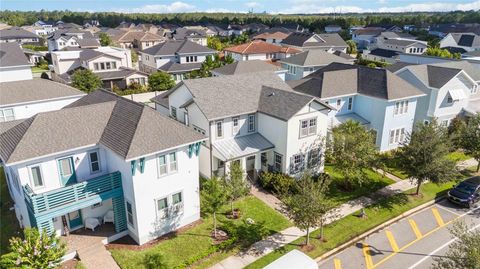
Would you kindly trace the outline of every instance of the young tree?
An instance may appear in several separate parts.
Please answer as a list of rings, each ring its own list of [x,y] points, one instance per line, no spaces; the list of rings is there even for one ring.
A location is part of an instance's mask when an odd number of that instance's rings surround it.
[[[111,36],[109,36],[105,33],[101,33],[99,34],[100,42],[101,46],[108,46],[112,45],[113,42],[112,41],[110,37]]]
[[[201,191],[201,208],[204,213],[213,215],[214,225],[214,237],[217,238],[217,221],[216,214],[227,201],[228,197],[227,196],[227,192],[223,180],[216,177],[212,178],[204,181]]]
[[[152,74],[148,77],[148,81],[149,87],[151,91],[163,91],[168,90],[175,86],[175,82],[171,75],[165,72],[159,71]]]
[[[352,40],[347,40],[346,42],[348,46],[347,51],[348,54],[356,54],[357,52],[357,47],[356,43]]]
[[[82,69],[75,71],[72,76],[72,86],[78,89],[87,93],[89,93],[101,87],[102,86],[102,82],[99,76],[93,73],[91,70],[87,69]]]
[[[474,117],[470,118],[467,125],[464,129],[460,138],[460,144],[465,151],[465,153],[471,156],[479,162],[476,171],[478,172],[480,168],[480,113],[477,113]]]
[[[56,268],[61,262],[66,251],[66,247],[55,234],[49,235],[45,231],[41,232],[34,228],[26,228],[24,231],[24,239],[17,237],[10,239],[10,247],[11,253],[3,256],[1,264],[10,268],[16,267],[21,268]]]
[[[435,118],[429,124],[417,123],[414,127],[412,134],[405,134],[407,139],[403,142],[399,152],[400,165],[411,180],[417,183],[416,195],[419,194],[421,184],[427,180],[438,183],[450,179],[454,175],[456,163],[446,158],[450,150],[450,142],[446,128],[439,126]]]
[[[464,222],[456,222],[450,230],[451,234],[458,239],[452,243],[444,256],[434,258],[435,263],[433,269],[467,268],[474,269],[480,269],[480,230],[470,229]]]
[[[323,177],[316,181],[307,173],[304,173],[300,179],[296,183],[294,194],[286,195],[282,198],[283,207],[287,214],[293,221],[295,225],[306,232],[306,245],[309,245],[310,241],[310,229],[319,225],[320,225],[322,229],[322,239],[323,237],[323,227],[328,211],[334,206],[326,197],[326,192],[328,189],[329,181],[328,177]]]
[[[132,49],[131,50],[131,58],[133,63],[137,63],[138,61],[138,55],[136,51]]]
[[[239,162],[231,162],[230,169],[229,173],[227,177],[225,177],[225,183],[228,195],[228,199],[230,200],[231,209],[232,213],[232,218],[234,215],[233,202],[238,199],[247,195],[250,191],[250,187],[246,179],[245,179],[243,170]]]
[[[334,165],[335,169],[345,178],[344,186],[348,189],[352,189],[355,184],[361,184],[367,177],[364,170],[372,167],[376,160],[377,153],[375,147],[375,138],[373,134],[361,126],[359,122],[350,120],[339,125],[332,130],[332,139],[328,143],[328,157]]]
[[[425,51],[425,55],[440,57],[445,58],[449,58],[460,59],[461,55],[458,53],[452,53],[445,49],[442,49],[438,47],[430,47]]]

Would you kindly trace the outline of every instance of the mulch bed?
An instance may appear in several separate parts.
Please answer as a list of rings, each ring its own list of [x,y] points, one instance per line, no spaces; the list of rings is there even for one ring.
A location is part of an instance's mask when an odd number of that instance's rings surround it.
[[[229,238],[228,234],[224,231],[219,229],[217,229],[216,236],[215,238],[215,234],[213,230],[211,233],[211,237],[213,240],[213,245],[217,245],[220,244]]]
[[[134,250],[139,251],[151,248],[152,247],[165,240],[173,238],[179,234],[204,222],[201,219],[192,223],[167,234],[161,236],[142,245],[139,245],[128,235],[106,245],[107,250],[112,249],[123,249]]]
[[[312,244],[308,245],[303,245],[299,248],[304,252],[309,252],[313,250],[314,248],[315,250],[315,246]]]

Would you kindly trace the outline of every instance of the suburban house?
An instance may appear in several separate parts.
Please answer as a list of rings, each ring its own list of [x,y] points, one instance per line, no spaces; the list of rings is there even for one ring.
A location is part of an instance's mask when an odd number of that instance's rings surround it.
[[[334,62],[351,64],[352,61],[338,56],[332,53],[327,52],[322,50],[309,50],[297,54],[279,61],[281,64],[282,68],[287,70],[287,73],[285,77],[285,81],[293,80],[297,80],[302,78],[316,71],[321,68],[330,64]]]
[[[0,136],[0,154],[7,180],[8,189],[13,199],[15,212],[21,227],[35,227],[61,236],[83,227],[94,230],[101,225],[110,225],[118,236],[129,235],[137,244],[142,244],[200,219],[198,155],[201,143],[205,140],[204,136],[144,105],[102,90],[97,90],[60,110],[41,113],[2,130]]]
[[[287,38],[290,33],[287,33],[278,31],[276,32],[266,32],[258,34],[252,37],[252,40],[261,40],[268,43],[275,44],[281,44],[282,41],[286,38]]]
[[[392,50],[383,49],[379,48],[374,48],[376,49],[369,50],[365,49],[362,53],[362,58],[373,61],[383,62],[391,64],[395,64],[399,59],[399,55],[402,53]]]
[[[39,20],[32,25],[30,29],[34,30],[37,35],[48,35],[52,33],[57,30],[58,30],[57,22],[53,21],[45,21]]]
[[[148,48],[163,42],[165,38],[159,35],[147,31],[133,30],[126,31],[118,31],[115,35],[111,36],[112,42],[118,45],[122,48],[130,49],[134,48],[140,50]]]
[[[19,44],[15,42],[9,43],[0,43],[0,82],[16,81],[23,80],[28,80],[32,79],[32,73],[31,69],[32,65],[28,60]]]
[[[358,49],[363,49],[367,48],[376,41],[376,37],[378,36],[384,31],[383,28],[374,27],[374,28],[369,27],[367,28],[363,28],[357,29],[352,32],[352,39],[357,45]]]
[[[440,48],[455,48],[463,50],[462,52],[480,51],[480,35],[472,33],[448,33],[440,42]]]
[[[209,33],[213,33],[213,35],[225,37],[229,36],[229,32],[226,25],[210,24],[208,24],[204,27],[208,30],[206,30],[207,36]]]
[[[224,51],[225,55],[230,55],[235,61],[258,60],[276,60],[286,58],[290,56],[300,52],[300,50],[295,48],[285,47],[277,45],[260,40],[255,40],[250,42],[231,47],[225,48]]]
[[[441,125],[448,126],[452,119],[459,115],[470,114],[474,114],[480,112],[480,91],[479,87],[480,81],[480,70],[468,62],[463,61],[461,62],[449,62],[434,64],[415,65],[407,66],[397,71],[395,73],[422,91],[426,96],[419,98],[417,109],[415,115],[415,121],[428,123],[435,117]]]
[[[280,43],[284,46],[294,48],[303,51],[317,49],[323,50],[329,52],[339,51],[346,52],[348,46],[344,40],[337,33],[327,34],[304,33],[298,32],[292,33]]]
[[[141,61],[139,65],[140,70],[147,73],[152,73],[160,70],[172,74],[175,80],[178,82],[184,79],[185,74],[191,71],[200,69],[202,64],[208,55],[213,55],[217,53],[217,51],[190,41],[185,39],[183,40],[169,40],[146,49],[139,52],[141,56]]]
[[[38,113],[56,110],[60,109],[84,96],[84,93],[70,86],[46,79],[34,78],[34,79],[14,81],[4,82],[0,82],[0,122],[7,122],[30,118]]]
[[[440,24],[434,25],[429,28],[429,34],[437,36],[441,38],[442,38],[449,34],[450,33],[473,33],[477,35],[480,35],[480,23],[449,23],[445,24]]]
[[[412,36],[410,34],[393,32],[382,32],[379,36],[375,37],[375,42],[368,47],[372,49],[377,48],[395,51],[403,53],[412,54],[423,54],[425,50],[426,50],[428,46],[426,41],[421,41],[417,40]]]
[[[51,35],[47,38],[48,48],[50,53],[54,51],[62,50],[65,48],[96,48],[100,47],[99,41],[93,36],[91,32],[80,30],[74,28],[58,29]]]
[[[326,25],[324,29],[326,33],[337,33],[342,31],[342,30],[341,26],[337,25]]]
[[[181,41],[183,40],[187,40],[200,45],[203,46],[207,46],[207,35],[205,31],[200,29],[190,28],[177,28],[171,35],[172,39]]]
[[[200,150],[200,175],[207,177],[217,175],[221,176],[227,173],[232,162],[238,162],[250,178],[254,178],[262,171],[277,171],[296,176],[306,168],[318,173],[323,170],[323,139],[327,129],[327,115],[331,108],[317,100],[317,98],[295,92],[276,75],[270,72],[254,73],[187,80],[183,81],[174,88],[152,99],[161,113],[168,113],[173,118],[209,138]]]
[[[89,69],[100,77],[103,83],[103,87],[107,89],[114,89],[115,87],[119,89],[124,89],[134,82],[144,85],[148,85],[148,74],[134,69],[133,70],[130,50],[114,47],[100,47],[96,49],[86,49],[62,51],[55,51],[51,53],[53,66],[52,79],[64,83],[71,84],[71,76],[77,69]]]
[[[276,74],[285,82],[285,75],[287,71],[280,66],[271,62],[259,60],[250,60],[248,61],[237,61],[231,64],[228,64],[215,69],[211,70],[212,76],[235,75],[262,72],[272,72]]]
[[[42,43],[40,37],[36,34],[19,27],[12,27],[0,30],[0,43],[3,43],[16,42],[20,44],[24,44],[39,45]]]
[[[375,135],[376,146],[382,152],[394,149],[400,146],[406,139],[406,134],[411,132],[414,123],[415,111],[417,107],[417,99],[425,94],[398,76],[385,69],[378,69],[362,66],[338,63],[333,63],[322,68],[302,79],[289,81],[289,85],[296,91],[316,97],[334,108],[329,114],[328,128],[330,129],[349,120],[360,122],[366,128],[371,130]]]

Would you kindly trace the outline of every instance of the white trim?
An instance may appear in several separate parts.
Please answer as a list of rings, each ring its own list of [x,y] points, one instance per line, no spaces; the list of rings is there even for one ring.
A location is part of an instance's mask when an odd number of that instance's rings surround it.
[[[44,189],[46,188],[43,173],[43,169],[41,163],[38,163],[27,166],[27,167],[29,175],[29,182],[32,189],[33,190],[39,190]],[[41,177],[42,185],[40,186],[35,186],[33,179],[32,168],[35,167],[39,167],[40,177]]]

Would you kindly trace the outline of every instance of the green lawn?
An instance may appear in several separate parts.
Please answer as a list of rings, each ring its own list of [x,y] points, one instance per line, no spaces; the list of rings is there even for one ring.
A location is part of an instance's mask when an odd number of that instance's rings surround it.
[[[330,250],[371,229],[380,224],[401,214],[424,203],[443,195],[447,189],[451,188],[454,183],[453,181],[438,185],[431,183],[424,184],[421,188],[422,196],[418,197],[410,195],[415,190],[410,190],[404,193],[383,199],[376,204],[368,207],[364,210],[368,216],[368,219],[357,218],[358,212],[341,219],[325,227],[324,231],[327,242],[323,243],[316,238],[319,234],[318,230],[312,233],[311,242],[315,247],[314,249],[305,253],[313,258],[318,257]],[[299,246],[306,240],[303,237],[269,254],[246,267],[247,269],[262,268],[286,253],[294,249],[299,249]]]
[[[233,247],[223,251],[218,251],[208,256],[208,251],[212,245],[212,240],[209,235],[213,227],[213,219],[210,217],[205,218],[204,222],[175,236],[174,238],[167,240],[161,242],[151,248],[141,251],[121,249],[110,249],[112,255],[121,268],[144,268],[142,262],[146,253],[151,252],[159,252],[163,253],[168,257],[172,267],[183,268],[186,261],[202,260],[194,264],[194,268],[206,268],[237,252],[241,249],[247,247],[266,236],[280,231],[292,225],[287,219],[258,199],[251,195],[236,202],[235,207],[241,209],[242,214],[242,218],[234,221],[227,219],[224,214],[218,214],[219,226],[228,226],[230,230],[236,231],[241,239],[238,240]],[[255,225],[249,225],[244,222],[247,217],[255,220]],[[222,212],[224,213],[229,210],[229,206],[225,206]]]
[[[35,73],[42,73],[46,71],[48,71],[48,67],[47,69],[40,68],[36,66],[33,66],[32,68],[32,72]]]
[[[365,180],[364,184],[360,187],[356,187],[353,191],[346,191],[339,187],[339,182],[344,178],[330,165],[326,165],[325,170],[332,178],[332,184],[328,196],[338,205],[359,197],[371,194],[377,190],[382,188],[395,182],[394,181],[375,172],[371,170],[365,170],[368,177],[368,180]]]
[[[449,159],[456,162],[464,161],[470,159],[471,157],[460,151],[456,151],[451,153],[446,157]]]
[[[13,205],[8,189],[4,172],[2,167],[0,167],[0,205],[1,209],[0,222],[0,256],[8,252],[9,240],[11,237],[19,235],[21,231],[20,230],[14,211],[9,210]]]

